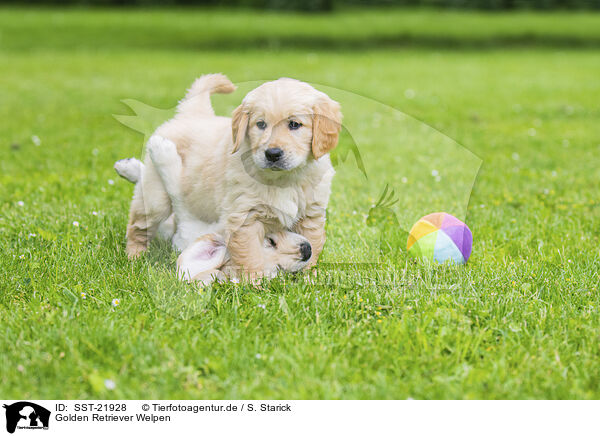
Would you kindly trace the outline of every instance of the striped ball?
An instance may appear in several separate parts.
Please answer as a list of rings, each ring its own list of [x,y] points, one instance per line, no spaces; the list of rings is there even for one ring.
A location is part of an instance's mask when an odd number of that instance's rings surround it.
[[[407,244],[407,249],[409,254],[414,257],[425,258],[439,263],[443,263],[449,260],[458,264],[462,264],[466,263],[470,256],[472,247],[472,234],[469,228],[466,224],[450,214],[441,212],[427,215],[418,220],[410,231]]]

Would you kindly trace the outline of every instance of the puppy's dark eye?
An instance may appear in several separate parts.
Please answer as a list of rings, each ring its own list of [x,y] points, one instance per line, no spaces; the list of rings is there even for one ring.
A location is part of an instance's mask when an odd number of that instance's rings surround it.
[[[276,243],[274,239],[269,237],[270,238],[267,238],[269,243],[271,247],[276,248]]]
[[[296,121],[292,120],[290,120],[288,124],[289,129],[291,130],[295,130],[302,126],[302,124]]]
[[[256,125],[259,129],[263,130],[265,129],[267,125],[265,121],[261,120],[257,122]]]

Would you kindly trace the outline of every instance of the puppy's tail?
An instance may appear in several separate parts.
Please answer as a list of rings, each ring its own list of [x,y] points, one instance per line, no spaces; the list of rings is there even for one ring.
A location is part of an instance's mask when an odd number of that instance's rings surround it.
[[[201,76],[197,79],[188,90],[187,94],[179,103],[177,107],[177,113],[180,114],[195,116],[215,116],[211,103],[210,96],[215,93],[227,94],[235,91],[236,87],[224,74],[209,74]]]

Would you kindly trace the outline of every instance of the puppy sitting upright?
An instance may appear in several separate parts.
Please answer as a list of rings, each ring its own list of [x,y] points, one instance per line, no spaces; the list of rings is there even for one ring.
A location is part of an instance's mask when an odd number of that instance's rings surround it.
[[[265,234],[288,229],[305,236],[313,247],[309,265],[315,264],[325,242],[325,217],[334,171],[327,153],[337,145],[341,119],[339,104],[307,84],[293,79],[281,79],[263,84],[248,94],[233,115],[233,119],[215,116],[210,103],[210,95],[215,92],[228,93],[234,90],[233,84],[223,75],[207,75],[198,79],[178,106],[175,117],[158,128],[155,134],[172,141],[176,146],[183,165],[181,174],[182,198],[187,208],[197,219],[222,226],[231,262],[247,272],[260,275],[264,268],[265,258],[260,254]],[[171,213],[171,203],[151,159],[147,155],[141,182],[137,185],[131,207],[127,248],[128,253],[132,258],[143,251],[158,227]]]

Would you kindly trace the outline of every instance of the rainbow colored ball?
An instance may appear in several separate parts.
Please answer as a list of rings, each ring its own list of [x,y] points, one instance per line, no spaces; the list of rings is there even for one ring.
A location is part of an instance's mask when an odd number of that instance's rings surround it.
[[[458,264],[462,264],[466,263],[470,256],[472,247],[472,234],[469,228],[464,222],[449,214],[441,212],[427,215],[418,220],[409,233],[407,248],[409,254],[414,257],[423,258],[440,263],[450,261]]]

